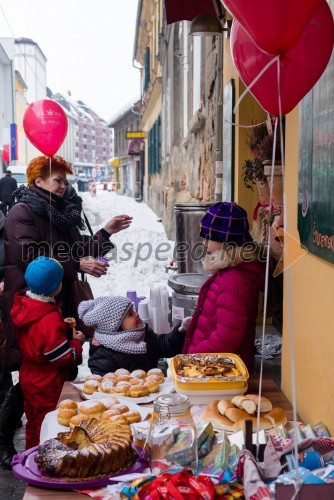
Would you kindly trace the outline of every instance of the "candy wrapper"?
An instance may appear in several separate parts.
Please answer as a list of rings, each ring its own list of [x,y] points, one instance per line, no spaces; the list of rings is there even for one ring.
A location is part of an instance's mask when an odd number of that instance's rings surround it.
[[[221,432],[216,436],[211,452],[205,457],[199,461],[198,471],[202,474],[208,474],[214,476],[220,476],[225,470],[230,468],[230,460],[231,448],[226,432]]]
[[[313,429],[317,437],[323,438],[330,437],[330,434],[327,428],[323,422],[320,422],[314,426]]]

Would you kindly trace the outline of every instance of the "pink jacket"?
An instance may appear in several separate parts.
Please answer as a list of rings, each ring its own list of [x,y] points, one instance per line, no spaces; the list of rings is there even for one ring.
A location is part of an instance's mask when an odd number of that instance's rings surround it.
[[[222,269],[208,278],[201,288],[197,307],[187,332],[184,346],[183,353],[234,353],[240,355],[251,374],[254,370],[254,346],[256,322],[258,310],[259,291],[264,288],[265,264],[256,261],[254,262],[243,262],[234,267]]]

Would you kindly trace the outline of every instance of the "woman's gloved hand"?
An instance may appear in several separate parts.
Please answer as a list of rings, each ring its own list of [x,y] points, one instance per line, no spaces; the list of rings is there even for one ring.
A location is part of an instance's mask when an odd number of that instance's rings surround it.
[[[188,329],[190,323],[192,319],[192,316],[190,316],[183,319],[179,328],[179,331],[182,333],[186,332]]]

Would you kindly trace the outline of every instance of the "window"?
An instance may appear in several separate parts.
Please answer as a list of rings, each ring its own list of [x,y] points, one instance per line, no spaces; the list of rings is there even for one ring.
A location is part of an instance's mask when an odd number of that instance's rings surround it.
[[[161,120],[160,115],[150,130],[148,134],[148,172],[150,176],[156,173],[160,173],[161,169]]]
[[[193,39],[193,103],[192,101],[193,109],[193,114],[200,108],[201,102],[201,37],[196,35]]]
[[[150,50],[147,46],[144,58],[144,92],[146,92],[148,88],[150,79]]]

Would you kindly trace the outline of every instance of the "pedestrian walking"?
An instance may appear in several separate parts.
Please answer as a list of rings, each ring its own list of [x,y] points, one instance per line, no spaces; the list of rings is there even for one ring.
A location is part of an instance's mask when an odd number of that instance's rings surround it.
[[[1,209],[5,216],[10,208],[11,208],[15,201],[14,193],[17,188],[17,183],[16,179],[12,177],[12,172],[9,170],[7,170],[5,176],[0,179],[0,195]]]
[[[212,205],[201,219],[200,236],[205,239],[204,245],[207,251],[203,265],[204,271],[211,274],[201,288],[196,309],[186,335],[183,353],[234,353],[240,355],[252,374],[254,370],[254,364],[256,320],[258,313],[259,292],[264,289],[265,266],[261,259],[261,254],[259,246],[253,242],[249,232],[248,220],[246,211],[236,203],[220,202]]]

